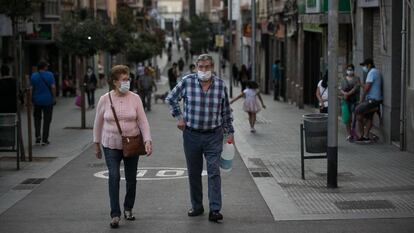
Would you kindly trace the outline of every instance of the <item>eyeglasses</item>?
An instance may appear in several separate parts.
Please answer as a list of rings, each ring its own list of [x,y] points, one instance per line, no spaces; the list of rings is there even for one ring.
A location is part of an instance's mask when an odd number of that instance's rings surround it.
[[[198,69],[211,69],[212,67],[212,65],[198,65]]]

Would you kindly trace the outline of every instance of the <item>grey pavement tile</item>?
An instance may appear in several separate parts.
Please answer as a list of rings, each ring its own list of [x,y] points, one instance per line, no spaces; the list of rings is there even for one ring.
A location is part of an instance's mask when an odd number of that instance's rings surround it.
[[[241,109],[241,103],[235,103],[233,107],[235,118],[234,122],[236,131],[236,145],[247,167],[252,166],[251,159],[260,159],[272,174],[273,186],[279,186],[288,198],[284,200],[294,203],[299,211],[295,214],[289,213],[284,216],[282,212],[277,212],[277,206],[269,206],[276,220],[333,219],[382,218],[414,217],[414,155],[402,152],[393,146],[381,144],[357,145],[345,141],[344,128],[339,121],[338,150],[338,181],[339,187],[335,189],[328,189],[326,182],[326,159],[310,160],[305,160],[305,166],[306,180],[301,180],[300,173],[300,142],[299,125],[302,121],[302,115],[309,112],[298,109],[294,106],[288,104],[272,101],[271,96],[263,95],[264,100],[268,108],[258,113],[257,133],[253,134],[249,132],[246,115]],[[267,203],[276,203],[271,201],[273,197],[267,194],[269,186],[257,185]],[[380,204],[367,209],[367,205],[376,201],[389,203],[395,208],[382,208]],[[352,209],[341,209],[334,203],[353,203]]]

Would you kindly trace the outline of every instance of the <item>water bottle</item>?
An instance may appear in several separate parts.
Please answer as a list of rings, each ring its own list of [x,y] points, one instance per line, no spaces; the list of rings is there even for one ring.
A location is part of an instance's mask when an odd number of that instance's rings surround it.
[[[227,172],[231,171],[232,167],[232,162],[235,154],[235,150],[233,142],[229,141],[225,141],[223,144],[223,150],[221,154],[220,162],[220,166],[221,170]]]

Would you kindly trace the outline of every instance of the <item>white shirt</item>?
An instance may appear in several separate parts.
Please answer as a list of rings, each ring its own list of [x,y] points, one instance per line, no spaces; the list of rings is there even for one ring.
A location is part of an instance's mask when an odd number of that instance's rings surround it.
[[[328,87],[326,88],[322,87],[322,80],[320,80],[318,84],[319,91],[321,95],[322,99],[324,102],[324,107],[328,107]]]

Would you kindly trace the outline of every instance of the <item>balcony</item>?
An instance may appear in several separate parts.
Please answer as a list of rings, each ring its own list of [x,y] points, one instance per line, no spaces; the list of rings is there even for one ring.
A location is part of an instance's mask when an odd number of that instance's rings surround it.
[[[58,0],[45,0],[44,3],[44,9],[43,7],[44,14],[44,18],[60,18],[60,4]]]

